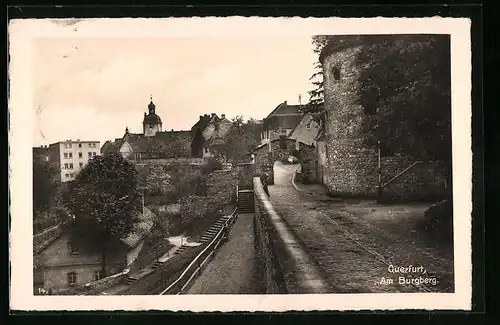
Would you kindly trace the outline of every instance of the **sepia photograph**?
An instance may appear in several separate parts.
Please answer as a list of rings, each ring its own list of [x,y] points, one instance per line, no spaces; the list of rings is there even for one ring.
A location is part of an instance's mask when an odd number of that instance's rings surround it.
[[[381,19],[356,19],[174,18],[170,19],[42,19],[12,21],[10,25],[10,147],[17,143],[25,151],[10,155],[12,211],[10,292],[19,309],[62,310],[134,310],[259,311],[374,309],[470,309],[471,275],[471,187],[470,22],[464,19]]]

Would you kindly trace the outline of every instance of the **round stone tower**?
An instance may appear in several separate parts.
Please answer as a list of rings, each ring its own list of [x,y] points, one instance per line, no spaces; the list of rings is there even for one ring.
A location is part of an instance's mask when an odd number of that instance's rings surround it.
[[[326,153],[325,184],[331,194],[347,195],[372,196],[377,193],[378,175],[378,152],[376,144],[370,144],[367,127],[373,118],[373,112],[362,106],[359,99],[359,77],[364,65],[359,60],[359,55],[367,45],[373,42],[373,36],[336,36],[329,47],[324,49],[320,56],[323,69],[324,96],[326,116],[325,135]]]

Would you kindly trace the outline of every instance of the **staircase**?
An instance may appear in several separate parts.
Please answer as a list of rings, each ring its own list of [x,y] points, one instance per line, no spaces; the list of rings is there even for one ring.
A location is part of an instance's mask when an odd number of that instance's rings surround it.
[[[131,285],[139,279],[137,278],[132,276],[128,276],[126,280],[125,279],[125,284],[130,285]]]
[[[200,241],[203,243],[210,242],[215,236],[223,227],[224,223],[231,217],[229,216],[223,216],[212,225],[202,236]]]
[[[237,201],[238,209],[238,214],[253,213],[255,213],[254,198],[254,194],[253,190],[239,190],[238,193],[238,203]]]

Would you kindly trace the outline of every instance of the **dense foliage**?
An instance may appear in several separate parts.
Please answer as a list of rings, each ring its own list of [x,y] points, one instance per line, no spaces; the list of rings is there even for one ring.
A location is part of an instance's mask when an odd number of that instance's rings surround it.
[[[447,160],[451,158],[451,149],[450,48],[449,37],[445,35],[406,35],[381,37],[378,41],[367,45],[357,55],[355,64],[362,67],[359,78],[358,100],[368,114],[373,115],[374,119],[366,119],[365,129],[372,136],[367,140],[373,145],[379,140],[386,151],[403,153],[418,159],[426,159]],[[325,116],[323,106],[323,83],[321,65],[316,64],[316,71],[311,78],[315,87],[310,93],[310,100],[304,111],[311,112],[319,112],[317,121],[324,122]],[[314,47],[313,51],[318,54],[333,41],[332,36],[320,35],[313,37],[312,42]]]
[[[374,114],[374,120],[366,126],[372,135],[371,142],[379,140],[393,152],[399,152],[418,158],[445,160],[451,158],[451,104],[450,45],[448,36],[409,35],[397,38],[389,37],[378,43],[366,47],[357,58],[359,64],[366,64],[366,68],[361,71],[360,80],[359,99],[368,114]]]
[[[148,195],[156,196],[159,195],[164,195],[172,191],[173,189],[171,180],[171,176],[167,172],[163,165],[155,164],[157,165],[151,165],[141,169],[139,173],[138,182],[142,191]]]
[[[58,186],[56,179],[57,174],[57,170],[48,164],[37,159],[33,159],[33,210],[38,213],[48,212],[54,202],[54,198],[57,194]]]
[[[93,158],[69,185],[63,195],[63,202],[74,217],[74,221],[72,229],[76,240],[84,238],[88,248],[102,253],[103,271],[105,271],[105,253],[109,244],[114,240],[125,237],[133,230],[138,214],[141,210],[141,195],[138,189],[137,178],[137,173],[133,164],[124,159],[121,155],[112,153],[104,157],[100,156]]]
[[[303,111],[309,113],[321,113],[319,114],[313,114],[314,120],[322,126],[324,122],[324,114],[322,114],[324,111],[324,95],[323,72],[322,64],[319,61],[319,56],[323,50],[329,43],[331,40],[331,36],[325,35],[316,35],[312,37],[313,51],[318,57],[318,61],[314,65],[314,74],[310,77],[310,81],[313,87],[308,93],[309,95],[309,100],[307,104],[303,106]]]
[[[260,134],[263,128],[253,119],[249,119],[245,124],[243,121],[243,117],[238,116],[232,119],[233,125],[232,127],[226,136],[227,154],[227,159],[233,163],[248,162],[250,153],[260,142]]]
[[[193,139],[191,143],[191,153],[192,157],[202,157],[203,153],[203,147],[205,143],[205,140],[203,136],[202,132],[198,127],[194,132]]]

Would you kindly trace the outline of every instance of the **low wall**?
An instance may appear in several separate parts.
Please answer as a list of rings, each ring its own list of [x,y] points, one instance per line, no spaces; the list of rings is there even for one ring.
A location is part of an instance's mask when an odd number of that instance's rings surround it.
[[[84,286],[85,290],[84,295],[90,295],[88,294],[94,295],[105,290],[106,289],[118,284],[127,277],[128,271],[124,271],[119,273],[118,273],[99,280],[88,283]]]
[[[237,183],[238,185],[238,171],[233,169],[229,170],[218,170],[214,171],[207,176],[206,183],[206,192],[207,196],[216,196],[225,201],[230,202],[235,194]]]
[[[139,161],[136,163],[140,164],[144,164],[147,165],[152,164],[171,165],[175,165],[180,163],[188,165],[190,164],[199,165],[203,164],[204,162],[203,158],[191,158],[179,157],[177,158],[153,158],[149,159],[147,158],[143,158]]]
[[[264,285],[266,294],[283,294],[324,293],[328,292],[328,286],[310,258],[303,249],[299,241],[282,218],[277,214],[264,191],[262,183],[259,177],[254,177],[255,212],[254,223],[256,256],[259,263],[259,272]]]
[[[33,236],[33,249],[35,255],[54,239],[61,234],[61,225],[57,225],[42,232]]]

